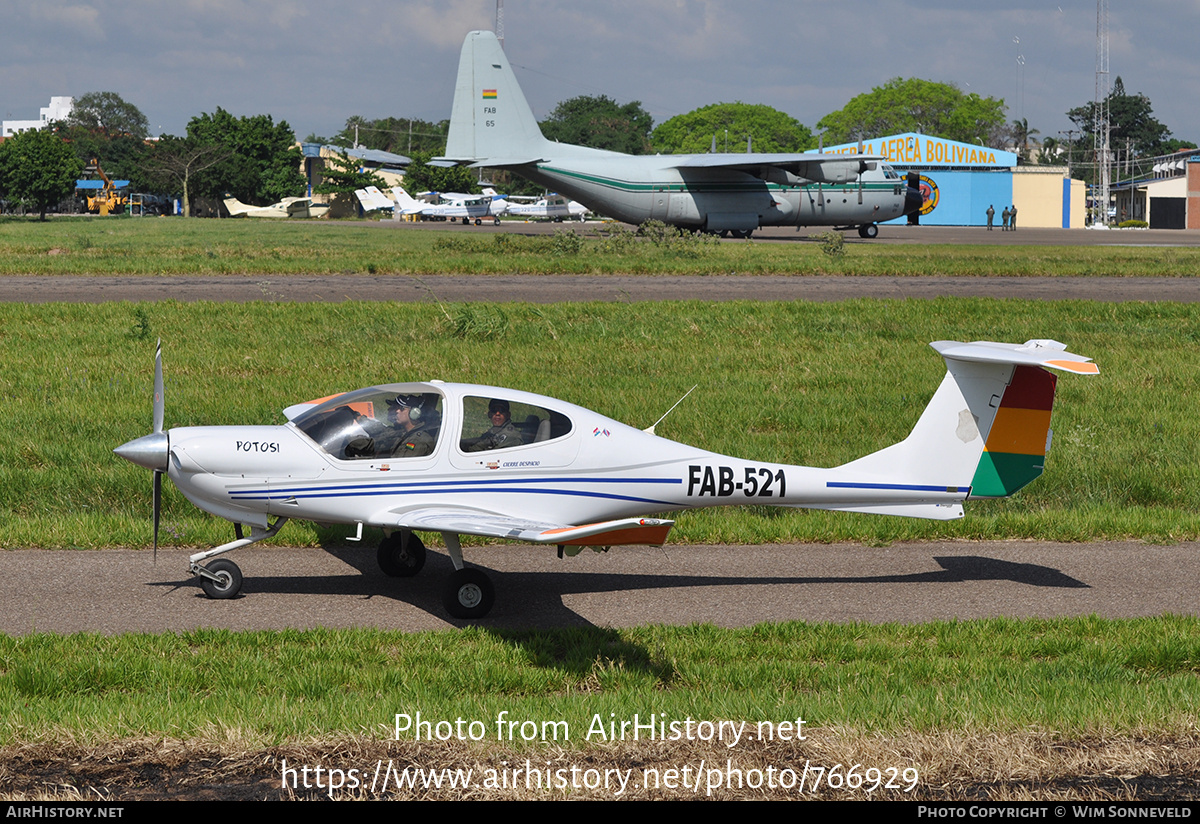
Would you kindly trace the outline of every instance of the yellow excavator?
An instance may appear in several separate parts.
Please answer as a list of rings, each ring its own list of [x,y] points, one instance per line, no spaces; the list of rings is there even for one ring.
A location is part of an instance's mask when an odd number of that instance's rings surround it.
[[[97,190],[94,195],[85,193],[85,197],[88,211],[102,216],[123,211],[127,204],[127,195],[124,190],[118,188],[114,183],[105,173],[99,163],[98,159],[93,158],[85,169],[85,173],[98,175],[103,182],[103,187]]]

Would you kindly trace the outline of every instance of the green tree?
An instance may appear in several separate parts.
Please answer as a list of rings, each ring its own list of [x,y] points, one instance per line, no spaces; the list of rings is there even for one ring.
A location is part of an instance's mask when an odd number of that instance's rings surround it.
[[[552,140],[631,154],[646,154],[652,150],[649,137],[653,123],[653,117],[644,110],[639,100],[622,105],[604,95],[598,97],[582,96],[560,102],[540,126],[545,137]]]
[[[752,150],[759,152],[801,152],[815,145],[815,140],[810,130],[792,117],[769,106],[736,102],[712,104],[669,119],[654,129],[651,140],[655,150],[664,153],[701,153],[709,151],[715,135],[718,151],[723,151],[727,140],[731,151],[743,151],[748,135],[751,139]]]
[[[264,206],[290,196],[302,196],[306,189],[306,182],[300,171],[302,156],[291,127],[284,120],[275,125],[270,114],[238,118],[219,107],[214,114],[203,113],[190,121],[187,128],[187,136],[194,146],[219,146],[227,152],[225,158],[193,178],[195,196],[220,198],[227,192],[248,203]]]
[[[40,214],[40,220],[45,220],[47,209],[67,197],[74,191],[76,179],[84,167],[70,146],[51,129],[24,131],[0,143],[0,194],[33,201]]]
[[[1027,161],[1031,159],[1029,148],[1029,138],[1036,134],[1040,134],[1039,130],[1029,128],[1027,117],[1021,119],[1012,121],[1010,131],[1018,158]]]
[[[145,173],[153,185],[146,188],[161,188],[172,189],[177,186],[182,192],[184,217],[191,217],[190,198],[193,178],[224,162],[230,157],[232,150],[215,143],[200,143],[192,139],[165,135],[154,145],[144,165]]]
[[[324,159],[324,167],[322,173],[323,182],[314,188],[314,193],[325,194],[343,194],[353,197],[355,191],[370,186],[383,187],[387,185],[383,178],[373,172],[362,170],[360,161],[344,153],[338,154]]]
[[[437,123],[416,119],[389,117],[371,120],[356,115],[348,118],[344,129],[327,142],[342,146],[354,146],[356,138],[358,144],[365,148],[381,150],[408,156],[413,152],[422,152],[434,156],[442,154],[445,149],[449,125],[448,119]]]
[[[1170,129],[1153,117],[1151,101],[1143,94],[1126,94],[1122,78],[1117,76],[1108,100],[1110,131],[1110,146],[1124,150],[1127,145],[1136,157],[1152,157],[1170,152],[1166,142],[1171,134]],[[1067,111],[1067,115],[1084,134],[1076,145],[1086,151],[1093,149],[1094,137],[1095,101]]]
[[[144,140],[126,135],[110,136],[104,133],[76,126],[62,128],[59,132],[72,148],[79,159],[86,165],[93,159],[97,159],[110,179],[129,179],[136,190],[151,188],[143,166],[151,150]]]
[[[1003,99],[983,98],[976,94],[965,94],[954,85],[917,79],[894,78],[882,86],[855,97],[841,110],[828,114],[818,122],[817,128],[824,131],[825,144],[847,143],[863,138],[872,138],[912,131],[963,142],[995,145],[1003,139],[1005,132],[1005,105]]]
[[[425,165],[434,155],[422,152],[413,152],[412,163],[406,168],[404,178],[404,188],[411,194],[428,191],[471,193],[478,193],[480,189],[476,180],[476,170],[461,166],[446,168]]]
[[[124,100],[120,95],[114,92],[88,92],[74,99],[71,111],[66,120],[66,125],[98,132],[111,137],[123,135],[142,140],[148,135],[149,127],[147,119],[137,106]]]

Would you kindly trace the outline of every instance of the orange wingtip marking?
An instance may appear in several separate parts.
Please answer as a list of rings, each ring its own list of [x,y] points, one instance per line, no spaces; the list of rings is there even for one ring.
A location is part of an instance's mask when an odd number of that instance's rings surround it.
[[[663,545],[671,528],[670,524],[658,526],[635,527],[619,529],[582,538],[564,541],[563,545],[596,546],[639,545]]]
[[[1069,371],[1084,374],[1099,374],[1098,366],[1094,363],[1087,363],[1072,361],[1046,360],[1046,364]]]

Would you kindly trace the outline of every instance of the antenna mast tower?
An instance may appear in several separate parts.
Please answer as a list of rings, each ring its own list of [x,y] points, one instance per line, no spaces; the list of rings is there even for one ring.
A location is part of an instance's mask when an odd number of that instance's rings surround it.
[[[495,33],[502,51],[504,47],[504,4],[503,0],[496,0],[496,12]]]
[[[1094,114],[1093,131],[1096,166],[1096,177],[1093,189],[1092,226],[1107,226],[1111,184],[1110,167],[1110,132],[1111,128],[1109,106],[1110,89],[1109,72],[1108,12],[1108,0],[1097,0],[1097,28]]]

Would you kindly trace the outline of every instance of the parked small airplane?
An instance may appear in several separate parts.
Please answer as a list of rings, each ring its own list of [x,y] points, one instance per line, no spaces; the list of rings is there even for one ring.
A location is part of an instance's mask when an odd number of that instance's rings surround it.
[[[223,201],[230,217],[279,218],[298,219],[319,218],[328,212],[328,205],[314,203],[311,198],[301,197],[289,197],[269,206],[257,207],[245,204],[229,195]]]
[[[585,220],[588,209],[581,204],[560,195],[551,194],[532,203],[525,204],[514,202],[509,204],[508,211],[510,215],[559,221],[577,219],[581,221]],[[517,200],[510,196],[510,200]]]
[[[543,136],[494,33],[486,31],[469,32],[462,49],[445,156],[431,161],[431,165],[504,168],[582,203],[595,212],[636,225],[653,218],[684,229],[732,233],[746,238],[760,226],[783,225],[857,227],[862,237],[877,237],[878,223],[916,211],[923,204],[916,172],[903,179],[882,157],[861,154],[767,153],[636,156],[550,141]]]
[[[364,189],[355,190],[355,195],[365,212],[384,210],[390,211],[394,210],[396,203],[385,195],[375,186],[369,186]]]
[[[161,342],[155,356],[153,432],[114,449],[117,455],[153,471],[154,547],[157,551],[162,477],[165,473],[195,506],[235,524],[236,540],[189,557],[189,568],[210,598],[231,598],[240,591],[243,576],[235,563],[217,556],[273,536],[291,518],[356,527],[359,541],[364,526],[383,529],[376,560],[387,575],[407,578],[421,571],[427,552],[416,531],[441,533],[455,568],[444,593],[444,607],[455,618],[482,618],[493,605],[494,589],[484,572],[464,566],[460,534],[556,545],[560,556],[577,554],[584,547],[663,543],[673,523],[650,514],[703,507],[754,504],[943,519],[961,518],[964,499],[1006,497],[1043,473],[1056,378],[1047,369],[1094,375],[1098,367],[1052,340],[1031,340],[1024,344],[937,342],[930,345],[944,358],[948,373],[906,440],[836,468],[825,469],[741,460],[664,439],[569,403],[517,390],[434,381],[375,386],[288,407],[285,425],[184,427],[165,431]]]
[[[401,213],[421,215],[423,218],[459,220],[466,226],[473,220],[476,225],[480,225],[482,220],[490,218],[496,224],[500,224],[500,215],[504,214],[508,207],[507,202],[502,198],[492,195],[461,195],[462,200],[451,200],[445,203],[432,204],[414,199],[401,186],[391,188]]]

